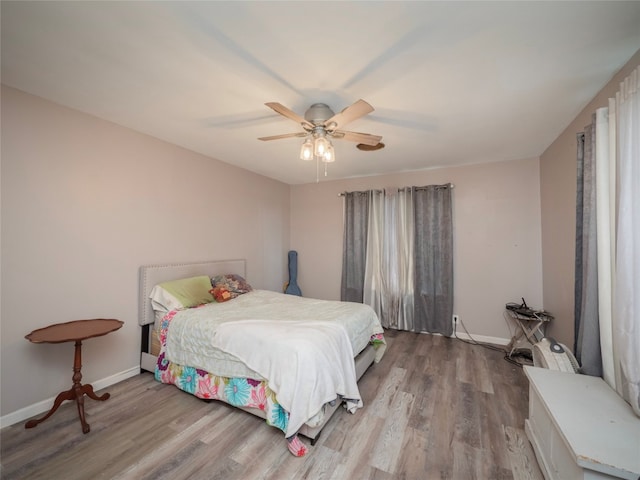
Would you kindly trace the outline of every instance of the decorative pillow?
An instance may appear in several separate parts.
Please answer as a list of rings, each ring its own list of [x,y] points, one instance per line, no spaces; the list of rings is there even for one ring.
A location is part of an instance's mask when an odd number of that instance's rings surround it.
[[[210,292],[216,301],[216,302],[221,303],[231,299],[231,293],[224,287],[216,287],[212,289],[211,288]]]
[[[213,298],[210,292],[211,288],[210,278],[204,275],[202,276],[191,277],[173,281],[164,282],[155,286],[150,293],[150,297],[153,309],[156,311],[165,311],[180,310],[197,306],[203,304],[212,302]]]
[[[216,276],[211,279],[211,284],[214,288],[219,287],[225,288],[230,294],[232,299],[242,294],[247,293],[253,290],[251,286],[246,281],[242,276],[235,274],[227,274],[225,275],[220,275]]]

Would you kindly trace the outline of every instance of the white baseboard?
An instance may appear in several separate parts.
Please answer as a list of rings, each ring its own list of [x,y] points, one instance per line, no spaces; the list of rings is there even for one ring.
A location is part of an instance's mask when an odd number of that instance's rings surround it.
[[[511,339],[507,339],[500,337],[494,337],[474,334],[470,335],[464,332],[455,331],[453,335],[448,338],[456,338],[473,342],[474,341],[478,343],[484,343],[496,345],[507,346],[511,341]],[[424,332],[424,331],[420,334],[427,334],[429,335],[444,336],[438,333]]]
[[[499,337],[494,337],[474,334],[470,335],[464,332],[456,332],[456,337],[465,340],[471,341],[475,341],[479,343],[486,343],[496,345],[507,346],[511,340]]]
[[[0,417],[0,429],[17,423],[39,414],[46,412],[51,408],[56,397],[54,396],[23,408],[16,411]],[[136,366],[127,370],[91,383],[95,391],[105,388],[139,374],[140,372],[140,366]]]

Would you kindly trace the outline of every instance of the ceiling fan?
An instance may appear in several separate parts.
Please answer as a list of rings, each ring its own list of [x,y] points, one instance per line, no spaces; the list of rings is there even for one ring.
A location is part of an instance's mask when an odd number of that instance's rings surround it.
[[[373,147],[380,144],[381,136],[342,130],[341,128],[348,123],[372,112],[374,108],[364,100],[360,99],[336,114],[325,103],[316,103],[307,109],[303,118],[288,108],[277,102],[271,102],[264,104],[279,114],[296,122],[302,127],[303,131],[259,138],[259,140],[266,141],[295,137],[307,137],[301,148],[300,159],[311,160],[315,158],[327,163],[335,161],[335,157],[330,138],[342,139]]]

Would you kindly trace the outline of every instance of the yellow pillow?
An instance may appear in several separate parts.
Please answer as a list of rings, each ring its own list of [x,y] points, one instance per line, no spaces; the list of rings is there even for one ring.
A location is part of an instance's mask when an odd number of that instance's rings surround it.
[[[211,288],[211,281],[209,277],[204,275],[165,282],[157,285],[153,288],[150,294],[153,309],[157,311],[165,311],[180,310],[193,307],[213,301],[213,297],[210,292]]]

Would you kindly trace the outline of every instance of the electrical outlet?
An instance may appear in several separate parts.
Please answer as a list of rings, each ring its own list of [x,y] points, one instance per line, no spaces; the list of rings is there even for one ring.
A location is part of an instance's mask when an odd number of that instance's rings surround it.
[[[459,321],[459,316],[455,314],[453,316],[453,320],[454,324],[457,324]]]

